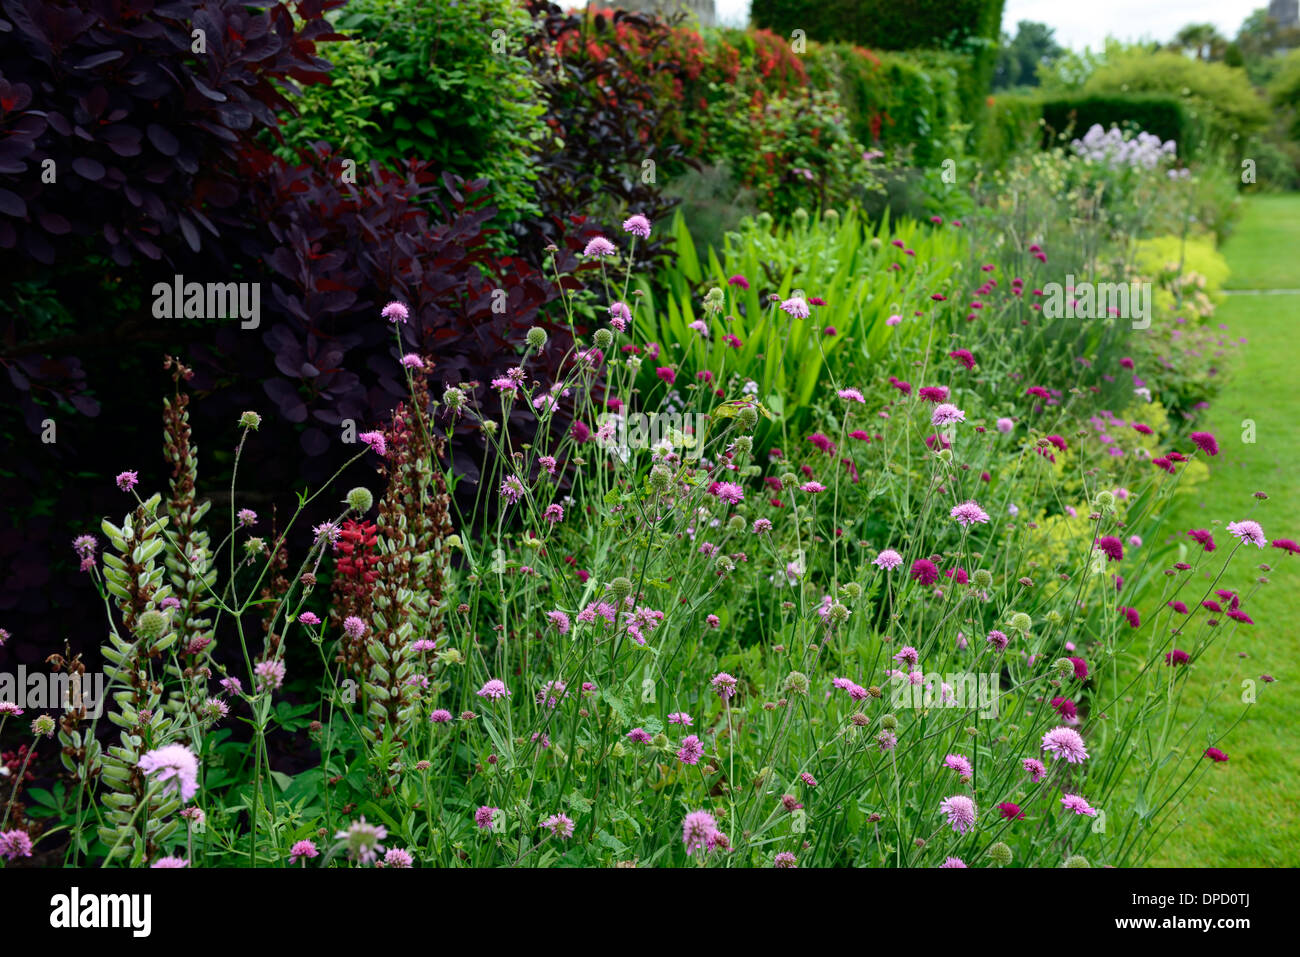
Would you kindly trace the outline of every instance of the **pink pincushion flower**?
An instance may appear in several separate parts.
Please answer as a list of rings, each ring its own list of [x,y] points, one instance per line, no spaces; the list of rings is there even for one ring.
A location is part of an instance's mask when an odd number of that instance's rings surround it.
[[[652,736],[642,728],[638,727],[633,729],[626,734],[626,737],[637,743],[648,744],[652,742]]]
[[[173,856],[164,856],[153,862],[150,866],[151,868],[170,869],[188,868],[189,863],[186,859]]]
[[[782,301],[779,308],[794,318],[799,319],[807,319],[810,315],[810,310],[808,302],[803,297],[792,297],[792,298]]]
[[[1031,781],[1038,782],[1042,780],[1046,774],[1046,767],[1040,760],[1033,758],[1027,758],[1022,761],[1022,767],[1030,776]]]
[[[711,684],[717,694],[725,700],[730,698],[735,695],[738,683],[735,677],[725,672],[720,672],[711,680]]]
[[[356,821],[351,823],[348,828],[336,833],[336,839],[342,841],[349,858],[364,865],[372,864],[378,859],[378,853],[385,850],[381,843],[387,836],[386,828],[382,825],[370,824],[363,815]]]
[[[1078,795],[1066,794],[1061,798],[1062,805],[1067,809],[1079,815],[1096,816],[1097,812],[1096,809],[1092,808],[1084,797]]]
[[[622,224],[622,228],[626,232],[644,239],[648,239],[651,231],[651,222],[644,216],[639,214],[635,214],[626,219]]]
[[[1242,520],[1228,523],[1226,527],[1227,532],[1244,543],[1253,544],[1262,549],[1269,544],[1265,536],[1262,527],[1258,522],[1251,520]]]
[[[965,413],[954,405],[950,403],[943,403],[936,406],[932,414],[932,424],[938,426],[965,421]]]
[[[989,515],[975,501],[968,501],[952,508],[950,514],[953,519],[957,521],[960,526],[967,527],[976,523],[988,523],[990,519]]]
[[[1077,731],[1068,727],[1062,726],[1054,729],[1045,734],[1042,740],[1042,750],[1051,754],[1058,758],[1062,758],[1068,763],[1074,763],[1081,764],[1089,757],[1083,739]]]
[[[0,832],[0,857],[7,861],[12,861],[20,857],[31,857],[33,847],[30,837],[27,832],[20,829],[15,829],[10,831]]]
[[[382,457],[386,457],[386,443],[383,433],[376,431],[359,433],[357,437],[369,447],[373,452]]]
[[[123,491],[131,491],[138,483],[138,471],[123,471],[116,476],[115,481],[119,489]]]
[[[892,570],[898,568],[903,562],[902,556],[897,551],[890,549],[883,549],[872,562],[877,566],[886,570]]]
[[[516,504],[525,495],[526,489],[521,480],[515,475],[509,475],[504,479],[499,488],[499,492],[503,500],[510,505]]]
[[[718,831],[716,819],[708,811],[699,810],[688,813],[683,822],[683,841],[689,854],[710,845],[713,841]]]
[[[973,770],[969,760],[965,756],[954,754],[949,754],[945,758],[943,763],[945,767],[958,772],[959,776],[970,779],[973,775]]]
[[[511,693],[501,679],[489,679],[475,694],[486,699],[494,701],[511,695]]]
[[[286,667],[283,661],[275,659],[258,662],[254,669],[257,691],[273,691],[278,689],[282,686],[286,672]]]
[[[717,483],[717,487],[712,491],[719,500],[731,504],[740,504],[744,499],[744,493],[743,489],[739,484],[727,482]]]
[[[860,403],[865,403],[865,399],[863,395],[858,389],[852,388],[846,388],[837,391],[839,397],[845,400]]]
[[[413,369],[423,369],[425,364],[420,356],[415,354],[406,354],[401,357],[400,363],[404,368]]]
[[[957,834],[965,834],[974,826],[977,812],[977,808],[974,801],[966,795],[953,795],[943,800],[940,804],[940,812],[946,815],[949,824]]]
[[[1190,436],[1191,440],[1203,451],[1210,456],[1217,456],[1219,448],[1216,438],[1212,433],[1206,432],[1193,432]]]
[[[948,388],[943,386],[926,386],[919,389],[918,396],[921,400],[937,404],[945,402],[948,398],[949,392]]]
[[[409,312],[408,308],[404,303],[397,301],[391,301],[385,305],[381,311],[381,317],[394,324],[401,323],[406,323],[409,317]]]
[[[602,236],[597,235],[587,242],[582,254],[587,257],[598,257],[611,256],[616,253],[616,248],[612,242]]]
[[[480,807],[475,811],[474,818],[477,825],[481,830],[493,830],[493,816],[500,809],[495,807],[485,805]]]
[[[563,813],[555,813],[542,821],[541,826],[550,831],[553,836],[562,839],[569,839],[574,835],[575,822]]]
[[[703,744],[697,735],[687,735],[682,741],[676,755],[682,763],[695,766],[703,755]]]
[[[689,726],[693,724],[693,720],[689,714],[684,712],[675,712],[669,714],[667,720],[669,724],[678,724],[684,726]]]
[[[290,864],[296,863],[302,860],[314,858],[320,855],[315,843],[310,840],[300,840],[293,845],[290,852],[289,861]]]
[[[155,780],[159,782],[174,782],[164,787],[164,791],[175,789],[179,791],[182,801],[187,802],[193,798],[198,790],[197,774],[198,770],[198,759],[189,749],[180,744],[170,744],[150,751],[142,756],[137,766],[147,776],[156,776]]]
[[[799,486],[800,490],[807,493],[816,494],[824,492],[827,490],[825,486],[815,481],[810,481]]]

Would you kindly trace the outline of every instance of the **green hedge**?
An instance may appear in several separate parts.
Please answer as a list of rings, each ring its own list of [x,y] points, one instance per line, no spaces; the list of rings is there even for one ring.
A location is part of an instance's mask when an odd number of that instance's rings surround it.
[[[1195,149],[1201,138],[1199,123],[1179,99],[1166,96],[1130,94],[1112,95],[1085,95],[1045,98],[1041,101],[1041,114],[1048,135],[1070,133],[1070,138],[1081,137],[1095,123],[1107,129],[1113,125],[1131,124],[1164,140],[1173,140],[1178,144],[1180,157]]]
[[[770,29],[787,38],[794,29],[803,29],[808,38],[821,41],[847,41],[880,50],[901,50],[950,46],[968,37],[997,38],[1000,29],[1004,0],[752,0],[751,17],[755,27]]]
[[[977,144],[976,152],[984,163],[994,168],[1000,168],[1010,156],[1029,147],[1040,145],[1043,137],[1040,121],[1042,117],[1042,101],[1036,95],[998,95],[994,98]]]

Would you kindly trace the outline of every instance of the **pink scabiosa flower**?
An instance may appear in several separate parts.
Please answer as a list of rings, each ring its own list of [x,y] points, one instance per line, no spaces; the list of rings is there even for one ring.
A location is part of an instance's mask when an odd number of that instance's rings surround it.
[[[817,494],[827,491],[827,487],[816,481],[809,481],[799,486],[800,490],[806,493]]]
[[[1086,799],[1080,795],[1066,794],[1061,799],[1062,805],[1068,810],[1080,815],[1093,816],[1095,817],[1097,813],[1096,809],[1092,808]]]
[[[172,782],[164,786],[164,791],[178,790],[183,803],[193,799],[198,790],[197,774],[198,770],[198,759],[189,749],[180,744],[170,744],[150,751],[142,756],[137,766],[147,776],[154,776],[157,782]]]
[[[685,817],[682,828],[683,840],[688,854],[711,845],[718,831],[716,819],[709,812],[702,810],[689,812]]]
[[[770,520],[763,518],[754,520],[752,528],[754,534],[764,534],[770,532],[772,528],[772,524]]]
[[[720,672],[711,679],[711,684],[718,696],[725,700],[734,696],[736,692],[738,682],[735,677],[725,672]]]
[[[796,296],[781,302],[779,308],[792,317],[798,319],[807,319],[810,315],[810,310],[808,302],[804,298]]]
[[[348,616],[343,623],[343,632],[350,638],[354,640],[359,640],[367,633],[367,627],[364,621],[360,618],[356,616]]]
[[[302,624],[312,626],[320,624],[320,618],[311,611],[301,612],[297,617],[297,621]]]
[[[493,817],[495,813],[499,811],[499,808],[484,805],[479,807],[474,814],[475,824],[482,830],[493,830]]]
[[[451,722],[452,716],[449,710],[445,709],[436,709],[430,713],[429,718],[430,723],[437,724],[445,724]]]
[[[554,503],[546,507],[543,516],[544,520],[552,524],[558,524],[564,519],[564,511],[561,505]]]
[[[1072,728],[1061,726],[1046,733],[1042,740],[1042,750],[1059,759],[1063,759],[1068,763],[1082,764],[1088,757],[1084,742],[1080,734]]]
[[[968,867],[961,858],[954,856],[948,856],[943,863],[939,865],[940,869],[964,869]]]
[[[883,549],[876,557],[872,563],[877,566],[888,571],[898,568],[903,562],[902,556],[897,551],[890,549]]]
[[[1216,548],[1212,533],[1204,529],[1189,529],[1186,534],[1203,547],[1204,552],[1213,552]]]
[[[969,761],[965,756],[954,754],[949,754],[944,758],[943,765],[945,767],[958,772],[959,776],[966,779],[973,777],[973,769]]]
[[[750,284],[745,276],[737,274],[730,277],[727,281],[729,285],[737,286],[745,290],[750,289]]]
[[[651,223],[646,217],[640,214],[634,214],[627,219],[622,223],[622,227],[625,232],[634,235],[643,239],[648,239],[651,231]]]
[[[703,744],[697,735],[687,735],[682,741],[676,755],[681,762],[688,765],[697,765],[703,754]]]
[[[1278,548],[1289,554],[1300,554],[1300,544],[1291,539],[1279,538],[1272,541],[1272,547]]]
[[[315,843],[310,840],[299,840],[291,848],[289,859],[289,863],[292,864],[319,856],[319,851]]]
[[[647,744],[651,743],[652,737],[649,733],[642,728],[637,727],[627,733],[626,737],[636,743]]]
[[[116,476],[115,481],[118,488],[123,491],[131,491],[138,483],[138,471],[123,471]]]
[[[1215,747],[1208,747],[1204,753],[1206,757],[1217,763],[1229,762],[1229,757],[1219,749]]]
[[[583,251],[583,255],[587,257],[600,257],[611,256],[616,253],[616,248],[612,242],[602,236],[597,235],[587,242]]]
[[[849,401],[865,404],[865,399],[860,390],[853,388],[839,389],[837,393],[840,398]]]
[[[499,490],[502,499],[509,505],[513,505],[522,499],[526,491],[522,481],[517,476],[512,474],[506,477],[501,484]]]
[[[1031,781],[1036,783],[1041,781],[1046,775],[1046,767],[1041,760],[1033,758],[1027,758],[1022,761],[1022,768],[1029,774]]]
[[[620,332],[625,332],[632,319],[631,312],[627,304],[620,301],[616,301],[609,306],[608,311],[610,324]]]
[[[412,855],[406,849],[390,848],[386,853],[381,866],[390,868],[405,869],[412,868],[414,863]]]
[[[1265,536],[1262,527],[1258,522],[1251,520],[1241,520],[1227,523],[1226,529],[1228,533],[1243,543],[1253,544],[1262,549],[1268,545],[1268,541]]]
[[[394,324],[407,322],[409,317],[409,311],[407,306],[403,303],[399,301],[391,301],[385,305],[381,311],[381,317]]]
[[[318,545],[323,544],[328,544],[332,546],[337,544],[341,534],[341,530],[337,524],[331,521],[327,521],[319,524],[312,529],[314,538],[314,543]]]
[[[976,819],[977,809],[974,801],[966,795],[954,795],[944,799],[940,804],[939,811],[946,816],[949,824],[956,833],[963,835],[973,828]]]
[[[545,616],[551,623],[559,634],[564,635],[569,632],[571,625],[569,616],[563,611],[556,610],[547,612]]]
[[[676,379],[676,372],[670,367],[656,367],[656,376],[661,380],[670,385],[674,384]]]
[[[378,853],[385,850],[380,842],[387,838],[387,832],[385,826],[368,823],[363,815],[356,821],[351,823],[347,829],[336,832],[336,839],[342,841],[348,857],[355,862],[365,865],[373,864],[378,859]]]
[[[1140,627],[1141,623],[1140,615],[1137,609],[1127,606],[1120,606],[1119,611],[1125,618],[1130,627],[1135,629]]]
[[[0,857],[7,861],[12,861],[21,857],[31,857],[33,846],[29,834],[25,831],[18,829],[0,832]]]
[[[730,504],[739,504],[744,501],[744,490],[739,484],[728,482],[722,482],[717,484],[712,493],[721,501]]]
[[[272,691],[277,690],[282,686],[286,672],[284,661],[272,659],[259,662],[254,668],[255,684],[257,691]]]
[[[370,432],[360,433],[356,436],[374,452],[381,457],[386,457],[386,442],[383,433],[375,430]]]
[[[567,840],[573,836],[575,825],[573,820],[563,813],[557,813],[551,815],[542,821],[541,827],[550,831],[553,837]]]
[[[948,399],[949,391],[947,387],[941,386],[924,386],[919,389],[918,396],[921,400],[936,404],[944,403]]]
[[[954,405],[950,403],[943,403],[936,406],[932,413],[932,425],[940,426],[952,423],[965,422],[965,413]]]
[[[1211,456],[1216,456],[1220,450],[1216,438],[1212,433],[1206,432],[1192,432],[1190,437],[1194,444],[1202,451]]]
[[[684,726],[692,726],[693,720],[689,714],[684,712],[675,712],[669,714],[667,720],[669,724],[676,724]]]
[[[1165,654],[1166,664],[1172,666],[1178,666],[1187,664],[1190,660],[1190,655],[1186,652],[1180,649],[1175,648]]]
[[[476,693],[477,695],[491,701],[494,701],[511,695],[511,693],[501,679],[489,679]]]
[[[1002,631],[995,629],[989,632],[986,641],[1000,652],[1005,650],[1009,643],[1009,637]]]
[[[401,356],[400,363],[404,368],[411,369],[421,369],[425,368],[425,363],[419,355],[412,353]]]
[[[915,667],[919,662],[919,651],[913,646],[908,645],[903,647],[893,656],[893,660]]]
[[[950,512],[951,517],[962,527],[967,527],[976,523],[988,523],[990,519],[989,515],[977,503],[972,500],[953,507]]]
[[[1004,417],[997,419],[995,426],[998,432],[1004,434],[1010,433],[1014,428],[1014,423],[1012,419]]]
[[[797,869],[796,857],[792,852],[784,851],[776,854],[773,859],[773,867],[779,869]]]
[[[170,869],[188,868],[189,863],[186,859],[174,856],[164,856],[153,862],[150,866],[151,868]]]
[[[888,317],[885,321],[887,326],[898,326],[903,320],[903,316],[895,314]]]

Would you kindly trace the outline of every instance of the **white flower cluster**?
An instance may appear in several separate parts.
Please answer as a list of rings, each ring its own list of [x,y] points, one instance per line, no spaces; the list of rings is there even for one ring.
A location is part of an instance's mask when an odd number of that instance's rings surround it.
[[[1077,155],[1096,162],[1105,163],[1113,168],[1124,167],[1150,169],[1156,168],[1165,157],[1173,157],[1176,153],[1176,143],[1172,140],[1162,142],[1158,136],[1143,131],[1130,138],[1114,126],[1107,132],[1098,124],[1094,124],[1082,139],[1075,139],[1071,145]]]

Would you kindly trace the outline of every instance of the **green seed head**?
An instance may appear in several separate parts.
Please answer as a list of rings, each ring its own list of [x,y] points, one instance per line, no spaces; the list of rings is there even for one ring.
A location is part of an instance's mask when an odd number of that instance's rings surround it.
[[[603,351],[609,350],[613,340],[613,333],[607,328],[602,327],[595,332],[594,336],[594,340],[596,347]]]
[[[1115,497],[1113,493],[1109,491],[1101,491],[1096,496],[1096,503],[1099,509],[1107,511],[1113,509],[1115,505]]]
[[[758,417],[757,411],[751,406],[746,406],[741,408],[737,416],[737,421],[742,429],[751,429],[756,425]]]
[[[1003,867],[1009,866],[1013,859],[1013,853],[1007,844],[1003,842],[998,842],[989,847],[987,854],[998,866]]]
[[[987,569],[977,569],[972,577],[973,582],[975,586],[981,589],[986,589],[992,586],[993,580],[992,574]]]
[[[539,327],[534,326],[529,329],[526,335],[526,343],[531,349],[540,350],[545,346],[548,336],[545,330]]]
[[[375,502],[371,491],[363,487],[355,487],[348,492],[346,498],[346,503],[353,509],[360,513],[368,512]]]
[[[717,570],[725,574],[728,574],[735,570],[735,561],[726,555],[719,555],[715,560],[714,565]]]
[[[809,691],[810,685],[808,677],[804,673],[797,671],[792,671],[786,678],[783,684],[783,690],[787,693],[803,695],[807,695]]]
[[[752,449],[752,438],[748,436],[740,436],[733,442],[737,455],[747,455],[751,453]]]
[[[1090,864],[1085,857],[1078,855],[1072,855],[1065,861],[1064,866],[1067,868],[1090,868]]]
[[[887,730],[895,730],[898,726],[898,721],[895,715],[889,714],[885,714],[880,720],[881,727]]]
[[[261,422],[261,417],[258,413],[251,411],[246,411],[240,415],[239,426],[246,429],[257,430]]]
[[[667,735],[661,732],[652,737],[652,745],[656,748],[661,750],[666,748],[669,744],[669,739]]]
[[[629,578],[620,576],[613,579],[610,583],[611,591],[617,603],[621,603],[633,590],[633,584]]]
[[[166,632],[168,623],[167,617],[162,612],[155,610],[148,610],[138,617],[135,630],[138,637],[147,640],[153,640],[159,638]]]
[[[1057,659],[1053,664],[1053,668],[1063,679],[1071,677],[1075,672],[1075,667],[1073,662],[1068,658],[1063,657]]]
[[[1026,634],[1032,625],[1032,619],[1028,614],[1021,612],[1017,612],[1012,615],[1009,621],[1010,627],[1014,630]]]
[[[831,621],[837,624],[841,624],[849,618],[851,613],[847,607],[837,601],[836,603],[832,604],[828,612],[828,616]]]

